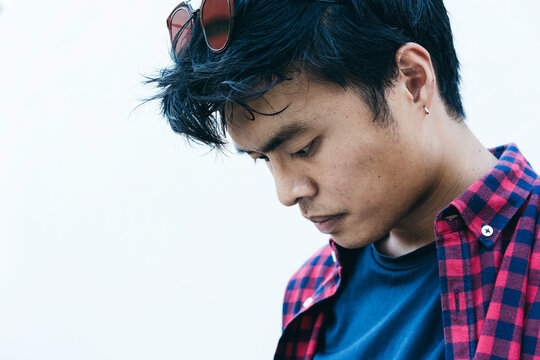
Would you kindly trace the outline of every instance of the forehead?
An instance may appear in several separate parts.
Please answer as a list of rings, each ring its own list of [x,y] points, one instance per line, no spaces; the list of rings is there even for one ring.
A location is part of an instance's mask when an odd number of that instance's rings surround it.
[[[231,137],[236,144],[248,148],[264,140],[267,135],[284,126],[294,123],[306,127],[315,126],[317,121],[325,114],[334,109],[331,99],[344,91],[333,84],[323,83],[310,79],[303,75],[299,75],[272,88],[263,96],[247,103],[248,107],[253,110],[251,112],[239,105],[229,105],[226,109],[227,119],[226,128]]]

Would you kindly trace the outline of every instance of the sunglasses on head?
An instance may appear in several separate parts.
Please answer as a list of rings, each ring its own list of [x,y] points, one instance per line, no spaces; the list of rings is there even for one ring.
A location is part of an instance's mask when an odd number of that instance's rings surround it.
[[[225,51],[230,42],[234,16],[234,7],[233,0],[203,0],[199,9],[194,11],[188,0],[175,7],[167,19],[167,25],[172,43],[175,48],[175,53],[179,54],[189,43],[194,22],[195,15],[199,12],[199,20],[207,46],[214,53],[220,53]],[[343,0],[311,0],[317,2],[336,4],[344,4]]]

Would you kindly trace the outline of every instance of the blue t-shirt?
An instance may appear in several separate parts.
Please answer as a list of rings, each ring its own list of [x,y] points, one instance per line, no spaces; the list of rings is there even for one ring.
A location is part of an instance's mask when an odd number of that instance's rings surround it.
[[[321,340],[314,360],[389,359],[432,360],[445,358],[438,266],[434,242],[405,255],[395,258],[385,256],[378,252],[374,244],[355,250],[345,250],[354,258],[349,269],[343,268],[342,285],[329,306]]]

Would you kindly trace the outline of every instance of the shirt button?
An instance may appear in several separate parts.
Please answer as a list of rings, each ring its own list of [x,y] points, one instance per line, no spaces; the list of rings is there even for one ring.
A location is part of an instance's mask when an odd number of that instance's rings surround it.
[[[313,300],[313,298],[311,297],[309,297],[304,301],[303,306],[303,307],[307,307],[306,308],[310,306],[312,304]]]
[[[493,233],[493,229],[492,227],[488,225],[484,225],[481,230],[483,236],[488,237],[490,237]]]
[[[336,262],[337,262],[337,259],[335,251],[332,251],[331,253],[333,261]]]

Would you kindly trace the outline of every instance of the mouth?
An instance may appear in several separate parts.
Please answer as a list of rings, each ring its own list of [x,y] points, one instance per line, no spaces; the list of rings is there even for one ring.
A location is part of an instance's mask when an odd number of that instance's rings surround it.
[[[311,221],[312,221],[319,231],[326,234],[330,234],[335,232],[340,221],[341,221],[345,214],[334,214],[336,215],[316,216],[306,217]]]

